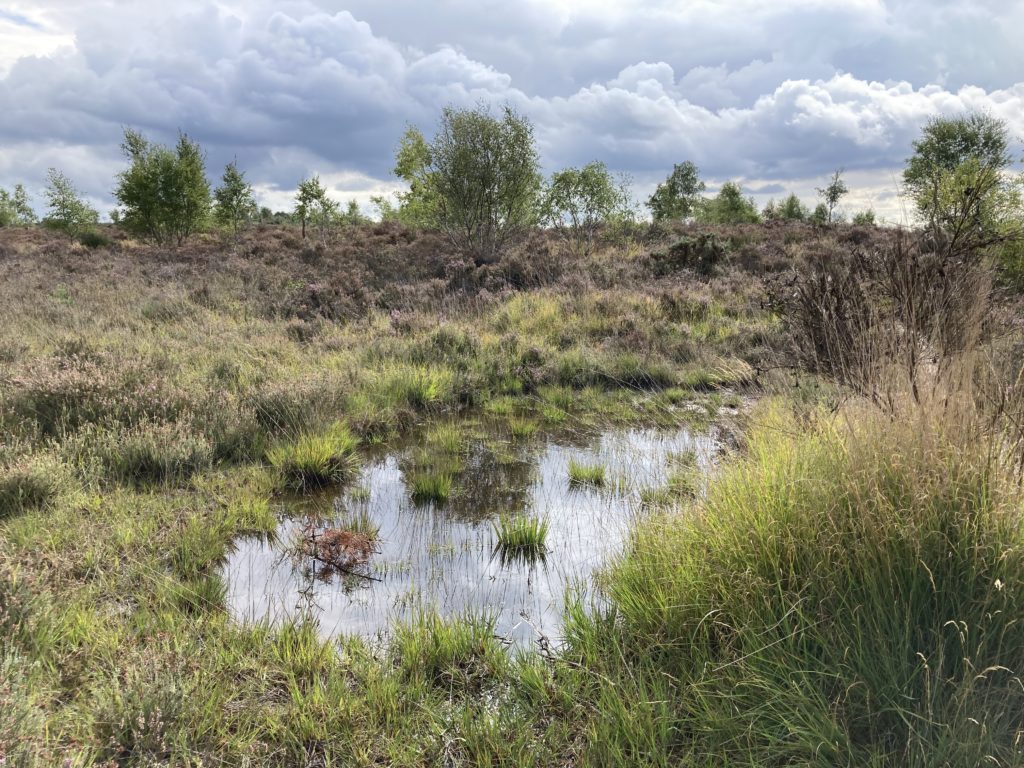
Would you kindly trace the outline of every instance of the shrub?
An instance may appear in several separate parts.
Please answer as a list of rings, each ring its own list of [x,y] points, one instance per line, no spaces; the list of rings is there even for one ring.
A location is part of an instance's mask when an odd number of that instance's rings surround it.
[[[123,208],[119,219],[127,229],[162,244],[171,243],[181,244],[204,225],[209,214],[211,202],[210,187],[205,175],[204,156],[198,144],[181,133],[174,149],[151,143],[138,132],[126,128],[122,148],[131,166],[119,174],[115,197]]]
[[[680,269],[691,269],[703,276],[712,276],[727,257],[728,249],[712,232],[693,237],[687,236],[678,240],[665,251],[652,252],[651,257],[656,275],[665,275]]]
[[[596,235],[601,227],[619,220],[632,218],[629,190],[625,182],[616,183],[603,163],[594,161],[580,169],[570,168],[554,173],[542,199],[542,218],[549,223],[577,256],[588,256],[593,248]]]
[[[428,146],[414,128],[406,142],[421,148],[407,168],[400,164],[399,172],[418,189],[422,189],[429,217],[449,238],[454,246],[473,258],[478,265],[495,262],[505,246],[520,237],[536,220],[541,180],[532,124],[506,106],[500,119],[491,115],[486,107],[462,110],[447,106],[443,112],[440,128]]]
[[[109,247],[111,243],[110,239],[100,233],[92,231],[88,231],[79,235],[78,240],[82,245],[91,250],[95,250],[100,248]]]
[[[45,194],[48,205],[48,212],[43,221],[44,225],[59,230],[73,238],[83,230],[96,225],[99,219],[98,212],[82,200],[79,194],[67,176],[54,168],[48,170],[48,184]]]

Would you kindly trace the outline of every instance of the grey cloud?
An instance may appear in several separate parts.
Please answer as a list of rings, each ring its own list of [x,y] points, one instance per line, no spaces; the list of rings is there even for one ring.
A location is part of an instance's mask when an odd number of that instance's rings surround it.
[[[52,0],[45,11],[48,25],[75,31],[76,47],[47,57],[22,57],[0,81],[0,187],[23,179],[40,187],[47,165],[61,166],[93,197],[106,201],[120,162],[117,150],[122,125],[138,126],[158,140],[171,141],[180,127],[202,142],[209,153],[211,177],[235,155],[262,189],[287,191],[308,172],[341,174],[337,183],[360,195],[389,186],[394,147],[407,121],[432,131],[443,104],[511,103],[533,119],[547,169],[599,159],[636,177],[638,192],[653,186],[675,162],[691,158],[711,180],[752,179],[757,193],[788,189],[788,180],[820,177],[836,166],[887,175],[901,164],[922,121],[934,114],[988,108],[1024,135],[1024,84],[996,76],[992,66],[1019,56],[998,19],[1022,17],[1023,3],[946,1],[944,14],[928,12],[923,0],[840,0],[779,0],[771,5],[747,0],[734,4],[647,2],[645,13],[521,0],[509,3],[452,1],[443,5],[406,0],[347,3],[188,1],[166,7]],[[975,57],[964,44],[924,48],[927,40],[956,40],[955,22],[989,54]],[[980,88],[967,79],[975,73],[985,81]]]

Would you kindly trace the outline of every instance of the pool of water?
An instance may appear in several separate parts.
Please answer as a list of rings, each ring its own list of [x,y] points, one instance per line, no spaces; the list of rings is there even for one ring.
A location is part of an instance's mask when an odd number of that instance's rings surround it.
[[[497,634],[521,645],[542,638],[557,643],[567,588],[586,587],[612,554],[619,552],[641,508],[640,491],[664,484],[671,461],[692,452],[699,468],[707,468],[716,445],[712,437],[680,431],[630,429],[572,435],[536,435],[525,441],[476,436],[465,445],[464,469],[456,478],[453,497],[445,504],[414,504],[408,484],[410,447],[369,458],[357,482],[342,494],[282,504],[279,531],[270,539],[239,539],[224,568],[230,609],[239,620],[280,620],[303,612],[316,618],[323,636],[353,634],[383,639],[394,625],[418,611],[431,610],[444,615],[485,612],[495,617]],[[296,544],[305,530],[328,527],[355,514],[369,520],[380,530],[377,550],[358,576],[333,573],[303,554]],[[495,520],[501,515],[529,514],[546,520],[549,525],[543,559],[508,561],[496,555]],[[604,465],[607,479],[603,487],[575,486],[569,482],[569,461]]]

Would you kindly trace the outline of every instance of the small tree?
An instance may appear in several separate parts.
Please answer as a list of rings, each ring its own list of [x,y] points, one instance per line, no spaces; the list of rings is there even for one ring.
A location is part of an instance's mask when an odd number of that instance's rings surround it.
[[[410,125],[403,135],[396,153],[396,161],[393,173],[409,185],[408,191],[395,194],[399,203],[395,208],[382,196],[374,200],[384,220],[392,218],[412,227],[438,227],[438,208],[437,191],[432,181],[431,170],[432,159],[430,147],[421,132]]]
[[[835,209],[841,198],[850,191],[841,177],[843,170],[838,168],[833,174],[828,185],[822,188],[817,188],[818,195],[822,200],[827,212],[826,223],[830,225],[833,223],[834,213]]]
[[[13,190],[10,194],[6,190],[0,189],[0,227],[9,226],[25,226],[33,224],[37,221],[36,214],[30,204],[28,195],[23,185],[19,183],[14,186]]]
[[[695,211],[697,220],[711,224],[727,224],[756,223],[761,220],[755,203],[752,197],[744,197],[740,185],[729,180],[723,184],[718,194],[714,198],[707,200],[701,200]]]
[[[347,204],[345,210],[337,215],[337,219],[342,225],[350,226],[364,224],[370,220],[362,214],[360,207],[356,199],[350,199]]]
[[[783,202],[779,208],[779,218],[791,221],[804,221],[809,217],[810,213],[808,209],[796,195],[791,193]]]
[[[124,209],[121,220],[128,229],[161,243],[173,242],[179,245],[206,223],[211,207],[210,187],[206,178],[204,155],[199,145],[182,133],[174,149],[150,142],[138,132],[126,129],[122,148],[131,165],[127,170],[119,174],[115,197]]]
[[[245,174],[238,169],[236,159],[225,167],[221,185],[214,192],[213,218],[217,224],[231,229],[236,238],[244,225],[251,221],[257,216],[258,208],[251,184],[245,181]]]
[[[70,180],[66,175],[54,168],[48,170],[48,184],[44,194],[48,204],[48,212],[43,221],[44,225],[61,231],[72,237],[97,224],[99,219],[99,212],[84,202]]]
[[[624,181],[615,182],[604,163],[594,161],[580,169],[570,168],[554,173],[544,195],[542,203],[542,219],[554,228],[569,245],[570,249],[578,256],[588,255],[592,249],[595,237],[600,227],[614,221],[627,219],[632,216],[628,186]]]
[[[326,241],[327,234],[337,215],[339,206],[337,202],[328,197],[326,188],[321,184],[318,174],[299,183],[296,198],[295,216],[301,221],[302,237],[306,238],[306,226],[308,222],[317,229],[322,241]]]
[[[429,166],[424,174],[425,196],[432,208],[430,215],[456,248],[470,255],[478,265],[495,261],[506,246],[537,222],[541,182],[532,124],[506,105],[500,118],[494,117],[485,106],[472,109],[445,108],[440,127],[429,147]]]
[[[808,218],[808,221],[816,225],[824,226],[828,225],[829,213],[827,206],[823,203],[819,203],[815,208]]]
[[[913,199],[921,219],[930,226],[965,235],[969,232],[978,244],[1020,234],[1020,177],[1005,173],[1013,161],[1009,148],[1008,128],[1003,121],[984,113],[972,113],[951,118],[934,118],[924,126],[921,138],[914,142],[914,155],[908,159],[904,175],[905,188]]]
[[[869,208],[869,209],[854,214],[852,221],[853,225],[864,226],[876,226],[876,218],[874,210]]]
[[[647,207],[651,210],[654,221],[686,219],[694,214],[701,201],[701,196],[707,185],[700,179],[697,167],[689,160],[683,163],[674,165],[673,170],[666,180],[658,186],[647,202]]]

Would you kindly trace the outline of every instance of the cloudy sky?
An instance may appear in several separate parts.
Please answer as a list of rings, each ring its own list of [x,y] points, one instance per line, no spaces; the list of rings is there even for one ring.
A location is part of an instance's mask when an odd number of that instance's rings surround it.
[[[633,177],[635,195],[642,200],[678,161],[694,160],[711,186],[735,178],[761,202],[794,191],[810,202],[833,168],[843,167],[852,190],[846,206],[851,211],[871,206],[886,219],[899,220],[898,176],[921,125],[930,116],[983,109],[1007,121],[1014,135],[1024,135],[1024,0],[481,0],[174,0],[162,3],[109,0],[6,0],[0,4],[0,188],[23,182],[39,199],[48,166],[60,167],[102,211],[110,210],[114,175],[125,166],[118,147],[123,126],[132,126],[161,141],[173,141],[180,127],[206,148],[211,178],[235,156],[267,206],[285,209],[299,179],[318,172],[340,200],[355,198],[366,206],[370,196],[399,188],[390,173],[396,144],[407,122],[432,133],[442,105],[510,104],[533,120],[546,172],[598,158]]]

